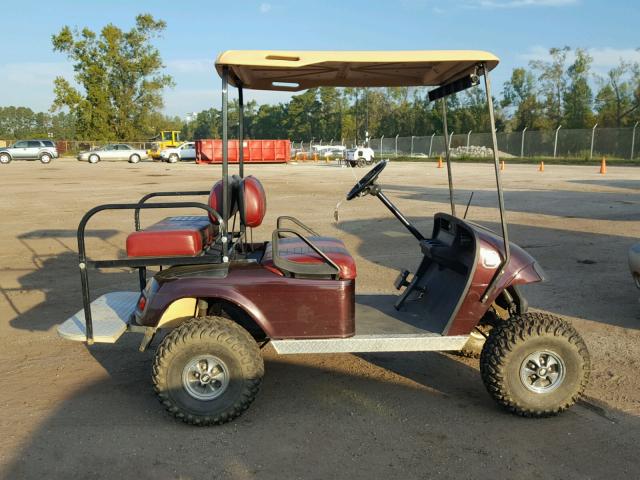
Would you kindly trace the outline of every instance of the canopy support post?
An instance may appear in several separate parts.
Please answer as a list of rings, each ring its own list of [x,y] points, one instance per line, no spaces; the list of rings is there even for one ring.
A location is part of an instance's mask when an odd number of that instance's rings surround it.
[[[493,278],[482,297],[481,301],[485,303],[493,291],[498,281],[504,273],[504,269],[510,259],[510,251],[507,225],[505,215],[503,192],[500,168],[499,153],[498,148],[493,105],[489,75],[488,70],[482,65],[489,116],[493,150],[494,164],[497,188],[500,217],[504,247],[504,258],[497,270]]]
[[[238,103],[239,107],[238,114],[238,143],[239,165],[239,176],[244,179],[244,154],[243,150],[244,136],[244,111],[243,92],[243,88],[240,83],[238,86]]]
[[[451,165],[450,156],[450,150],[447,119],[446,98],[442,98],[443,131],[444,136],[445,150],[445,154],[447,167],[448,181],[450,197],[451,212],[454,217],[456,216],[456,211],[454,199],[454,190],[453,185]]]
[[[222,174],[223,188],[222,197],[223,215],[224,225],[228,224],[230,208],[228,190],[229,192],[228,175],[228,81],[229,69],[224,65],[222,73]],[[226,234],[221,238],[222,244],[222,254],[224,263],[228,262],[228,238]]]

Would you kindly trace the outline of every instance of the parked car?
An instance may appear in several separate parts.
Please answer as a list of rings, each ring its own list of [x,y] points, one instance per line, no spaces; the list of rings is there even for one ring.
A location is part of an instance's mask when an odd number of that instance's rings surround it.
[[[58,152],[55,143],[50,140],[21,140],[8,147],[0,148],[0,164],[7,164],[14,160],[39,160],[44,164],[49,164],[53,158],[58,158]]]
[[[636,243],[630,248],[628,256],[629,256],[629,267],[633,278],[637,287],[640,288],[640,243]]]
[[[176,147],[168,148],[163,149],[160,153],[160,157],[161,159],[170,163],[175,163],[181,160],[196,160],[196,151],[195,142],[186,142]]]
[[[109,144],[102,147],[85,152],[81,152],[78,156],[77,159],[81,161],[87,161],[90,163],[97,163],[102,160],[127,160],[131,163],[137,163],[142,160],[148,159],[149,157],[145,149],[135,149],[129,145],[125,144]]]

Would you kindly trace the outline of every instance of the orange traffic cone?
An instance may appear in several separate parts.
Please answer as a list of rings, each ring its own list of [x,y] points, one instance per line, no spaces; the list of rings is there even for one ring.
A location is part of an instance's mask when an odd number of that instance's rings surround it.
[[[544,172],[544,163],[545,162],[541,161],[539,166],[539,170],[540,172]]]
[[[599,172],[601,174],[606,174],[607,168],[606,163],[606,159],[604,156],[601,161],[601,164]]]
[[[506,170],[505,169],[505,164],[504,159],[502,162],[501,160],[500,169],[502,171]]]
[[[438,158],[438,163],[437,168],[443,168],[442,156]]]

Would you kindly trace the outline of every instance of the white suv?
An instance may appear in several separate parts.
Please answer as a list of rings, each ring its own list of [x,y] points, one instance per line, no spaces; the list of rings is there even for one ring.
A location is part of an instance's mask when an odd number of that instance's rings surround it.
[[[160,153],[161,159],[170,163],[175,163],[181,160],[195,160],[196,157],[195,142],[186,142],[176,147],[163,149]]]

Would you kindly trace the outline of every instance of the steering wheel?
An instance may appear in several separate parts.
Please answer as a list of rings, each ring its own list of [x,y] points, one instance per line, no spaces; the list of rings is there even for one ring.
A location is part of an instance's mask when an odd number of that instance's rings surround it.
[[[385,159],[376,164],[363,178],[353,187],[347,195],[346,198],[348,201],[360,196],[368,194],[367,190],[375,181],[383,170],[387,166],[388,160]]]

